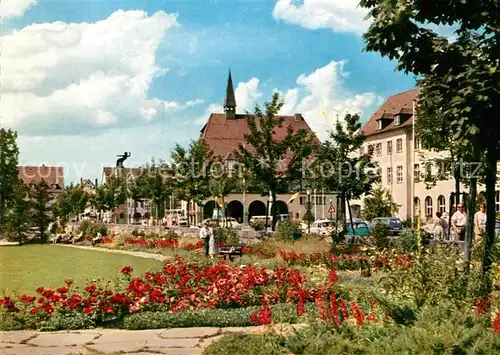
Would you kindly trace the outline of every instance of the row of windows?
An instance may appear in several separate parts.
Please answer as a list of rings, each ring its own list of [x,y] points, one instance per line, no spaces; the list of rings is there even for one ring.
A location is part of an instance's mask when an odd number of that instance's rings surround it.
[[[311,204],[316,205],[326,205],[327,203],[327,197],[325,196],[310,196],[310,198]],[[300,197],[300,203],[301,205],[305,205],[308,201],[308,198],[306,197]]]
[[[371,154],[375,153],[376,156],[382,156],[383,154],[382,143],[378,143],[374,144],[369,144],[368,147],[368,153]],[[402,153],[403,151],[403,142],[402,138],[400,138],[396,140],[396,153]],[[388,155],[392,155],[393,151],[393,142],[394,141],[390,140],[386,142],[386,154]],[[415,140],[415,150],[419,150],[420,148],[420,142],[419,140]],[[360,155],[364,155],[364,149],[360,147]]]
[[[433,216],[433,200],[431,196],[427,196],[424,201],[424,211],[426,216]],[[446,200],[445,196],[441,195],[437,199],[437,208],[436,212],[440,212],[442,214],[447,212],[446,204]],[[498,190],[496,193],[495,203],[496,211],[499,212],[500,210],[500,193]],[[415,200],[415,207],[417,214],[420,207],[420,201],[418,197]]]
[[[403,166],[397,166],[396,169],[396,181],[399,185],[399,183],[403,183],[404,177],[404,175]],[[386,181],[387,185],[391,185],[393,182],[393,171],[392,167],[388,167],[386,171]],[[378,173],[381,177],[382,176],[382,172],[380,168],[378,169]]]

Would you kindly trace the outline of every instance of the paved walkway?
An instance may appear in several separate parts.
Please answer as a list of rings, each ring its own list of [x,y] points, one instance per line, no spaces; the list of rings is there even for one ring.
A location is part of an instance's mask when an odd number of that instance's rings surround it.
[[[245,333],[257,333],[266,331],[266,327],[225,328],[179,328],[135,331],[100,329],[76,331],[46,332],[17,331],[9,332],[0,332],[0,354],[5,355],[84,355],[110,354],[147,355],[159,354],[182,355],[201,355],[205,347],[211,343],[221,338],[224,334],[240,332]],[[290,326],[284,328],[277,325],[276,329],[283,331],[290,330]],[[300,326],[295,324],[294,328]]]
[[[155,259],[161,261],[165,261],[168,257],[164,255],[144,252],[129,251],[125,250],[115,249],[111,249],[100,247],[84,246],[69,244],[56,244],[54,245],[61,246],[75,248],[87,250],[106,252],[118,254],[123,254],[135,256],[143,258]]]

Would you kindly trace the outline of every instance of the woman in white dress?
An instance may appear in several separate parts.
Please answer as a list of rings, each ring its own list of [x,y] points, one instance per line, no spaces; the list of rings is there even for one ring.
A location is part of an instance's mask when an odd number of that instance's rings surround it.
[[[212,258],[218,253],[216,241],[215,234],[212,228],[210,228],[209,237],[209,254],[211,257]]]

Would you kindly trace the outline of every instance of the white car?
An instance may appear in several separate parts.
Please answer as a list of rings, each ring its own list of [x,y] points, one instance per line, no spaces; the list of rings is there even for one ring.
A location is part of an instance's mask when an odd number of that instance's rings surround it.
[[[313,222],[310,226],[310,233],[321,235],[329,236],[332,232],[334,229],[334,222],[326,219],[322,220],[317,220]],[[302,223],[301,227],[303,231],[307,231],[308,227],[307,223]]]
[[[236,229],[237,228],[241,228],[241,225],[235,218],[231,217],[226,217],[228,218],[211,219],[206,219],[201,222],[198,226],[201,227],[205,224],[203,223],[216,224],[218,221],[219,226],[224,227],[228,227]]]

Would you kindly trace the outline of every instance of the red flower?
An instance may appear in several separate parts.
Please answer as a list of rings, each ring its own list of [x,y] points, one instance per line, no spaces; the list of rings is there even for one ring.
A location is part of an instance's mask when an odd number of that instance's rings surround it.
[[[493,330],[498,334],[500,334],[500,312],[497,312],[493,323]]]
[[[123,274],[128,275],[129,275],[133,272],[133,268],[130,266],[126,266],[122,268],[120,272]]]
[[[371,299],[370,304],[371,309],[374,309],[376,305],[376,301],[373,299]]]
[[[335,269],[331,269],[329,272],[329,281],[332,283],[336,283],[338,279],[337,273]]]
[[[73,280],[67,279],[69,280],[65,280],[66,285],[69,289],[73,283]]]

